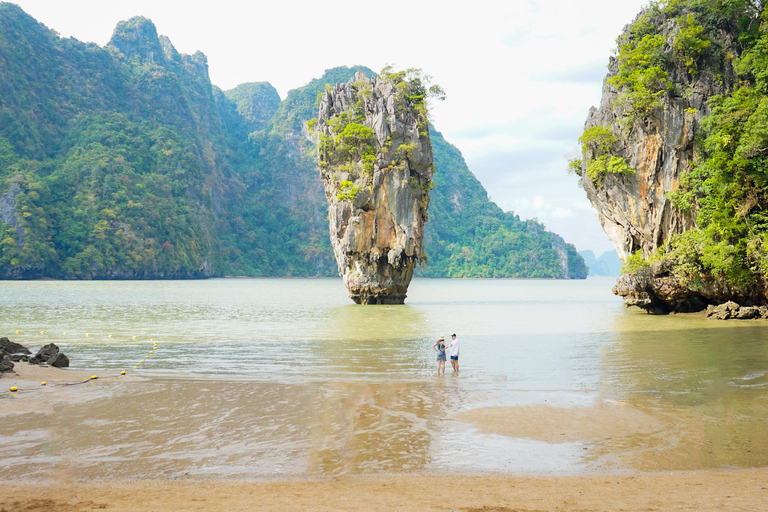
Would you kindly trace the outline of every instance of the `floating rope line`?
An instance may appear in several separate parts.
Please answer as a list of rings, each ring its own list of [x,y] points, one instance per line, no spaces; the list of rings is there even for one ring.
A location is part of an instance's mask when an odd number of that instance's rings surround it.
[[[58,386],[69,386],[78,385],[90,382],[94,380],[102,380],[119,378],[120,376],[119,375],[115,375],[100,377],[93,375],[95,376],[92,376],[88,379],[83,381],[71,383],[68,383],[58,384]]]
[[[53,387],[60,386],[71,386],[84,384],[96,380],[116,379],[127,374],[126,370],[122,370],[119,375],[111,375],[103,376],[93,375],[88,379],[83,381],[57,384],[49,384],[45,381],[41,382],[40,387],[44,387],[49,386]],[[9,393],[0,395],[0,397],[7,397],[9,398],[17,395],[35,392],[35,389],[30,388],[26,389],[21,389],[17,386],[11,386],[9,389]],[[151,339],[153,346],[149,353],[143,360],[139,361],[138,366],[133,366],[134,370],[141,368],[145,360],[149,359],[150,355],[154,355],[154,351],[158,350],[158,343],[154,341],[154,338]],[[90,333],[86,333],[86,337],[90,337]],[[135,340],[137,336],[133,336],[132,339]],[[44,330],[39,334],[44,334]],[[20,331],[16,330],[17,335]],[[111,334],[108,338],[112,338]]]

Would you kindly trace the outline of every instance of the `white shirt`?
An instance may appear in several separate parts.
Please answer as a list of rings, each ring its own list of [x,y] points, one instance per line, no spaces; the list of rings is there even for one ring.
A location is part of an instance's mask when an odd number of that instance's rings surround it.
[[[450,355],[453,356],[459,356],[459,342],[458,338],[452,340],[451,344],[451,348]]]

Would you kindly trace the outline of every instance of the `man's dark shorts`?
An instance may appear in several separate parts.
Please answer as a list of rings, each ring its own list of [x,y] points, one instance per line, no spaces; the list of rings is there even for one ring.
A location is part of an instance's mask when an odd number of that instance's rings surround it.
[[[458,361],[458,356],[450,356],[451,360]]]

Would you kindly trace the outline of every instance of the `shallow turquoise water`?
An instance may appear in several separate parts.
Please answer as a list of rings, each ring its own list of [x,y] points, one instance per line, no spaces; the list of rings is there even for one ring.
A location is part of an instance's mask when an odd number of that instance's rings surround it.
[[[768,465],[768,435],[765,394],[768,383],[768,322],[716,322],[697,315],[654,317],[627,308],[610,291],[613,280],[556,281],[474,280],[413,280],[406,306],[359,306],[352,303],[339,279],[217,279],[202,281],[102,282],[0,282],[0,334],[33,348],[54,341],[71,357],[72,368],[111,373],[123,369],[142,378],[128,386],[113,380],[67,391],[65,404],[50,401],[46,413],[10,413],[0,427],[0,476],[50,476],[51,466],[65,466],[83,478],[192,477],[251,477],[404,471],[523,472],[565,473],[610,469],[680,469]],[[648,438],[612,440],[557,444],[477,432],[471,425],[447,421],[454,412],[490,405],[527,405],[584,406],[609,400],[671,418],[672,427]],[[434,339],[456,332],[461,340],[461,376],[435,377]],[[159,349],[146,359],[154,341]],[[130,369],[144,359],[139,372]]]

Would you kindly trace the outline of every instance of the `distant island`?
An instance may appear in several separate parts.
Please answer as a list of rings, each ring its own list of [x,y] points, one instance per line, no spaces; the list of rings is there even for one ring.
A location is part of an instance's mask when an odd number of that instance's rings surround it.
[[[588,268],[588,275],[599,277],[617,277],[621,274],[622,264],[617,252],[615,250],[603,252],[598,258],[592,250],[578,251]]]
[[[139,279],[202,278],[220,276],[338,276],[328,233],[327,208],[314,145],[304,123],[317,115],[317,98],[326,86],[348,81],[359,70],[369,77],[376,74],[365,67],[335,67],[282,99],[269,83],[247,83],[225,92],[211,84],[204,54],[180,55],[167,37],[159,36],[150,20],[140,17],[119,23],[106,47],[60,37],[13,4],[0,2],[0,98],[0,279]],[[575,248],[534,220],[523,220],[493,204],[457,149],[430,126],[436,173],[424,238],[426,264],[417,268],[416,276],[439,277],[586,278],[587,268]]]

